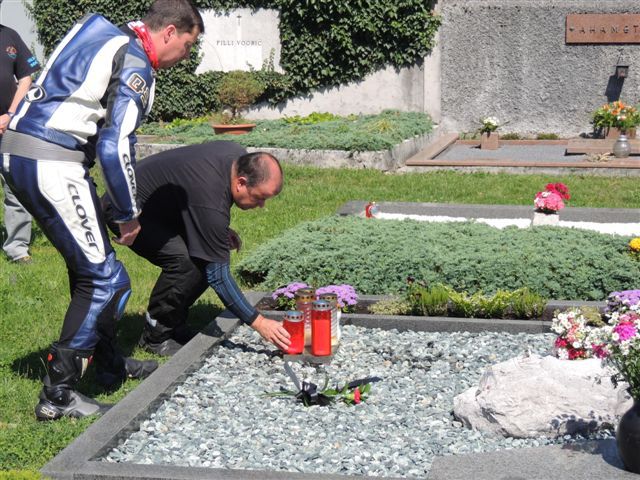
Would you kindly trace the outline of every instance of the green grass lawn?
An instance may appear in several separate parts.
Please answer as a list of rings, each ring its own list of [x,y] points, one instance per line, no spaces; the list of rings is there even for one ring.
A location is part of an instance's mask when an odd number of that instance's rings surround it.
[[[285,186],[280,196],[268,202],[264,209],[242,212],[234,208],[232,225],[244,239],[244,251],[234,255],[232,262],[264,242],[300,222],[330,215],[345,202],[353,200],[532,205],[534,194],[548,183],[561,181],[569,186],[572,197],[569,206],[640,208],[640,195],[636,179],[612,177],[520,175],[442,172],[418,174],[387,174],[370,170],[321,169],[296,166],[285,166]],[[51,342],[57,339],[68,302],[68,287],[65,267],[58,254],[37,230],[32,250],[34,264],[26,266],[13,265],[2,256],[0,263],[0,478],[9,476],[8,470],[23,469],[25,474],[39,469],[83,431],[94,419],[75,420],[67,419],[49,423],[37,423],[32,410],[41,386],[40,379],[44,373],[43,359]],[[157,269],[125,248],[116,247],[119,257],[126,266],[132,280],[133,292],[119,330],[120,339],[125,351],[139,358],[151,357],[134,346],[141,329],[148,295],[157,275]],[[209,290],[192,309],[191,321],[201,325],[212,319],[220,310],[220,304],[213,292]],[[91,371],[80,384],[80,390],[107,402],[117,402],[138,384],[130,380],[119,390],[111,394],[101,391],[92,380]]]

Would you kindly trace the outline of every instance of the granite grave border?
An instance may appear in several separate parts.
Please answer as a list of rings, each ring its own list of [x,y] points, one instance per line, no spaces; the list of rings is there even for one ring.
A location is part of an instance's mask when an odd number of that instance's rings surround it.
[[[196,480],[274,479],[291,480],[344,480],[348,476],[327,474],[307,474],[279,471],[212,469],[206,468],[102,462],[101,458],[121,441],[126,438],[185,380],[220,343],[240,325],[240,321],[224,311],[187,345],[86,430],[73,442],[42,468],[42,474],[53,479],[96,480],[100,479],[163,480],[173,479]],[[476,454],[436,457],[428,476],[429,480],[462,479],[492,480],[509,478],[573,480],[576,476],[586,478],[632,479],[638,476],[623,470],[615,445],[615,440],[579,442],[572,445],[559,445]],[[409,317],[345,314],[344,323],[371,328],[403,329],[435,331],[500,331],[537,333],[548,331],[549,320],[506,320]],[[388,212],[454,216],[507,218],[533,212],[531,207],[511,206],[436,204],[412,204],[396,202],[380,202],[381,208]],[[638,209],[604,209],[568,208],[562,211],[565,219],[609,222],[638,220]],[[338,212],[343,215],[360,215],[367,201],[353,201],[344,205]],[[265,293],[251,292],[247,296],[255,305]],[[275,317],[281,316],[281,312],[269,312]]]

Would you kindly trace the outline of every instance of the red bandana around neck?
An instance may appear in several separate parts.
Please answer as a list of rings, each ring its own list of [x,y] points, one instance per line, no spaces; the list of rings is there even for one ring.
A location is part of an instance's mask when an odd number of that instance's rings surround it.
[[[132,29],[140,40],[142,44],[143,48],[149,59],[153,68],[157,70],[158,68],[158,60],[156,51],[154,46],[149,32],[147,28],[142,21],[133,21],[128,23],[128,27]]]

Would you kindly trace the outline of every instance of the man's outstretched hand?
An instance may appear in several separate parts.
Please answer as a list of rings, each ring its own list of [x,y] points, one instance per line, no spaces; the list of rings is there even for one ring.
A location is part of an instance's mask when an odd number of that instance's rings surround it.
[[[281,322],[267,318],[259,314],[258,316],[250,326],[257,331],[264,339],[272,343],[280,349],[285,350],[290,346],[290,336],[286,329],[283,326]]]
[[[136,218],[127,222],[122,223],[118,224],[120,232],[120,237],[112,239],[117,244],[129,246],[132,245],[141,229],[139,222]]]

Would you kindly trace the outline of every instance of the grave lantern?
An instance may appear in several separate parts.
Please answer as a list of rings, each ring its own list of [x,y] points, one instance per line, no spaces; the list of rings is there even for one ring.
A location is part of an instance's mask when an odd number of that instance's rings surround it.
[[[619,79],[623,79],[628,77],[629,69],[628,61],[625,61],[621,55],[618,59],[615,71],[615,76]]]

